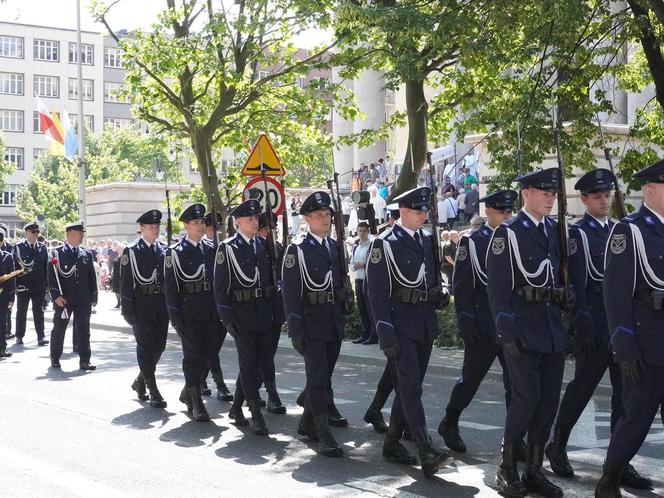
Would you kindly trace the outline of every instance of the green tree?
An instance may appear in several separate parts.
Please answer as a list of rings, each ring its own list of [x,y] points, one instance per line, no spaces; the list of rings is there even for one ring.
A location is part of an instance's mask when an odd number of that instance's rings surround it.
[[[121,38],[108,23],[106,16],[110,7],[101,2],[95,2],[92,7],[94,13],[123,50],[123,63],[127,70],[125,81],[126,95],[131,99],[137,116],[172,137],[188,142],[193,151],[209,206],[213,195],[217,198],[219,181],[212,159],[213,149],[225,146],[237,151],[245,147],[244,141],[267,130],[286,141],[297,142],[300,138],[282,132],[282,125],[294,120],[311,127],[321,126],[330,110],[325,96],[334,96],[338,89],[333,85],[315,81],[303,88],[296,84],[296,78],[303,77],[324,61],[335,42],[316,48],[303,57],[292,42],[292,37],[313,26],[324,27],[329,23],[329,11],[323,2],[308,0],[240,0],[225,7],[197,0],[165,0],[165,7],[150,32],[135,32]],[[220,208],[225,215],[226,204],[222,200]]]
[[[4,136],[0,131],[0,193],[4,190],[6,179],[6,177],[12,173],[15,169],[15,165],[5,159],[6,148],[4,142]]]

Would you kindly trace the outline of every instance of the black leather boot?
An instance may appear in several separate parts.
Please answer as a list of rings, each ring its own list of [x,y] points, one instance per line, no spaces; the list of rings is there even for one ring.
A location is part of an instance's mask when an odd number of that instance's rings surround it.
[[[516,458],[517,462],[527,462],[527,446],[523,438],[522,438],[517,441],[518,442],[514,445]]]
[[[189,386],[188,390],[189,396],[192,402],[192,418],[196,421],[204,422],[210,420],[210,417],[208,413],[202,400],[199,386]]]
[[[251,413],[250,430],[256,435],[266,436],[270,433],[266,426],[265,421],[261,412],[260,404],[258,400],[247,400],[247,404],[249,408]]]
[[[330,431],[328,423],[328,415],[325,414],[313,417],[313,420],[319,442],[319,447],[318,451],[321,455],[329,457],[338,457],[342,456],[343,452]]]
[[[561,488],[549,481],[542,471],[543,453],[543,446],[529,443],[528,448],[528,458],[526,464],[526,469],[522,476],[522,481],[525,487],[528,492],[535,492],[547,498],[555,498],[562,497],[563,493]]]
[[[554,435],[551,441],[546,445],[545,452],[546,455],[549,460],[552,470],[557,475],[566,478],[574,478],[574,471],[569,461],[566,448],[569,436],[569,432],[556,425],[554,429]]]
[[[603,473],[595,488],[595,498],[623,498],[620,489],[621,474],[622,470],[621,468],[615,469],[609,468],[605,462],[603,466]]]
[[[138,399],[142,401],[148,401],[149,397],[146,392],[146,384],[142,373],[139,373],[135,380],[132,383],[131,387],[137,394]]]
[[[648,478],[640,475],[632,465],[628,463],[624,466],[622,470],[620,484],[621,486],[635,489],[650,490],[654,489],[652,481]]]
[[[309,438],[312,442],[317,442],[319,441],[315,426],[314,427],[313,417],[307,403],[304,403],[304,410],[302,415],[299,420],[297,429],[297,433],[302,436]]]
[[[432,447],[429,435],[425,427],[420,427],[412,431],[412,432],[419,454],[422,470],[425,477],[431,477],[442,467],[448,465],[453,461],[453,457],[446,452],[437,450]]]
[[[186,383],[179,396],[179,400],[187,406],[187,412],[191,415],[193,411],[193,403],[189,393],[188,385]]]
[[[340,414],[334,402],[333,391],[329,389],[328,414],[327,412],[328,419],[328,423],[330,426],[341,427],[348,427],[348,420]]]
[[[0,348],[0,358],[5,358],[10,357],[14,354],[13,353],[6,350],[6,348]]]
[[[409,465],[417,465],[417,458],[409,452],[400,442],[401,437],[403,433],[404,422],[402,417],[393,416],[390,420],[390,425],[388,429],[383,448],[383,457],[388,461],[393,463]]]
[[[229,418],[233,420],[237,426],[248,426],[250,422],[246,419],[242,410],[242,406],[245,400],[243,391],[241,385],[238,383],[232,405],[229,411]]]
[[[467,449],[465,443],[461,437],[458,425],[459,414],[454,413],[447,411],[446,415],[439,424],[438,432],[443,439],[447,447],[453,451],[460,453],[466,453]]]
[[[385,422],[381,410],[384,406],[386,401],[389,396],[389,393],[385,393],[377,389],[373,400],[363,418],[364,421],[372,425],[375,431],[379,433],[384,433],[388,432],[388,426]]]
[[[286,414],[286,407],[282,403],[278,394],[275,381],[265,382],[265,387],[268,394],[268,398],[267,407],[268,412],[276,414]]]
[[[210,396],[212,393],[211,389],[208,386],[206,379],[202,379],[200,385],[200,393],[201,395]]]
[[[217,388],[216,398],[223,401],[233,401],[233,396],[230,392],[224,381],[222,371],[218,371],[216,372],[211,372],[212,376]]]
[[[516,453],[515,445],[512,445],[503,443],[502,452],[502,458],[496,476],[496,483],[499,489],[499,493],[503,496],[508,497],[514,497],[518,498],[526,496],[527,492],[525,487],[521,481],[518,473]]]
[[[149,395],[150,402],[150,406],[157,408],[166,408],[167,402],[163,398],[157,387],[155,376],[151,376],[145,377],[145,384],[149,390],[150,396]]]

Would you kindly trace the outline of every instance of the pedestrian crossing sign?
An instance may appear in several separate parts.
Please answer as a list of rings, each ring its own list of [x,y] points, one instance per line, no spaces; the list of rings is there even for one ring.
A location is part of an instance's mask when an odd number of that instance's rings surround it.
[[[265,134],[261,134],[253,148],[242,170],[241,174],[245,176],[260,176],[263,172],[268,176],[284,176],[286,172],[281,163],[274,149],[270,143],[268,138]]]

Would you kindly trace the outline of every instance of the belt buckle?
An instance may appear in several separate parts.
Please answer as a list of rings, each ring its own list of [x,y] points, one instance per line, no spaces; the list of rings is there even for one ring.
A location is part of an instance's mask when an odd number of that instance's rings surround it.
[[[326,302],[330,303],[334,302],[334,291],[328,291],[326,295]]]
[[[254,296],[255,298],[259,298],[263,297],[263,289],[261,288],[258,288],[254,289]]]
[[[543,293],[542,294],[542,299],[545,301],[550,301],[551,299],[551,288],[549,287],[547,287],[542,289]]]
[[[210,286],[209,282],[205,281],[203,287],[204,291],[208,291],[210,290]]]
[[[161,290],[159,285],[155,285],[153,288],[153,293],[160,293]]]

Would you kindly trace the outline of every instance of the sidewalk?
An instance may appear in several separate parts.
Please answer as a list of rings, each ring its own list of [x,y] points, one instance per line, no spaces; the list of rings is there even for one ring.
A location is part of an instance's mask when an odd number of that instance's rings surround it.
[[[117,331],[132,334],[131,328],[123,319],[119,309],[114,309],[116,301],[115,295],[109,292],[100,291],[98,304],[95,313],[91,315],[91,330]],[[370,345],[354,344],[349,340],[344,340],[339,358],[356,364],[371,365],[382,367],[386,364],[385,358],[378,345]],[[440,375],[450,376],[455,379],[459,377],[463,362],[463,350],[453,350],[434,348],[431,357],[428,370]],[[502,381],[502,371],[499,362],[495,361],[487,375],[495,381]],[[568,382],[573,378],[574,370],[574,360],[568,359],[565,366],[564,381]],[[292,346],[290,340],[286,334],[282,334],[278,348],[292,352]],[[601,388],[612,389],[607,372],[599,387]],[[45,319],[48,324],[52,323],[53,311],[49,306],[45,314]],[[171,328],[169,332],[171,339],[176,340],[175,331]],[[228,334],[224,347],[234,340]],[[31,315],[29,311],[27,320],[31,321]]]

